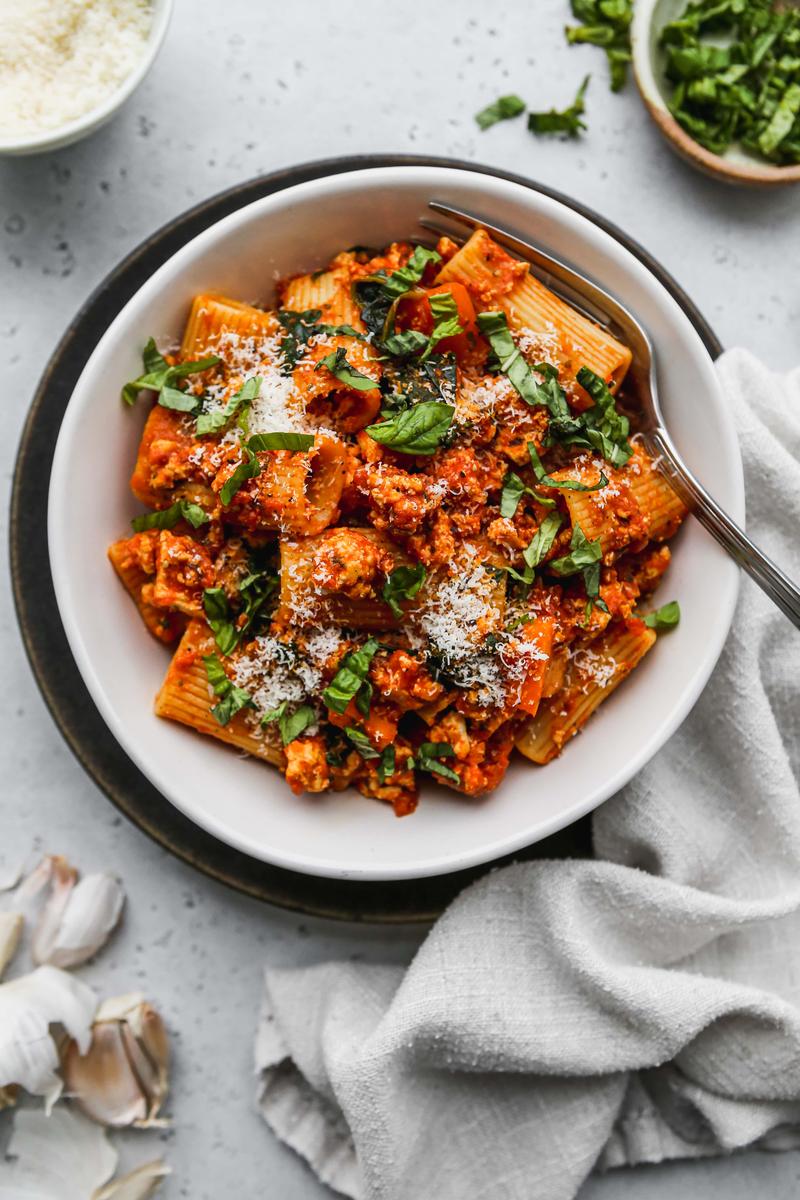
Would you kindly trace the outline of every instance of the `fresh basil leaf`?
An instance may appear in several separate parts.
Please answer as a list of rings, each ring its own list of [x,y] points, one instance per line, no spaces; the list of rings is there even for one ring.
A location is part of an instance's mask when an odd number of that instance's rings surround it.
[[[223,486],[220,492],[220,500],[223,507],[227,507],[241,487],[247,480],[258,477],[261,473],[261,466],[256,456],[249,448],[244,447],[245,461],[238,465],[232,474]]]
[[[388,275],[383,271],[356,281],[354,285],[354,295],[360,307],[361,320],[378,343],[391,334],[396,303],[419,284],[428,265],[441,262],[439,253],[417,245],[412,253],[407,264]]]
[[[567,137],[578,137],[581,130],[586,130],[587,126],[581,119],[585,111],[584,96],[590,77],[586,76],[578,91],[572,104],[562,111],[551,109],[546,112],[529,112],[528,117],[528,130],[536,135],[549,134],[563,134]]]
[[[389,745],[382,752],[377,768],[378,779],[381,784],[385,784],[389,778],[395,774],[396,766],[396,754],[394,745]]]
[[[259,452],[281,450],[287,450],[295,452],[304,452],[310,449],[314,443],[314,435],[291,432],[275,432],[264,434],[256,434],[247,439],[247,448],[253,452]]]
[[[529,404],[534,406],[544,403],[532,371],[519,348],[514,341],[508,326],[506,315],[501,311],[486,311],[476,315],[476,320],[481,333],[487,338],[498,363],[500,371],[505,374],[520,396]]]
[[[419,746],[414,759],[414,764],[417,769],[439,775],[457,784],[461,782],[457,773],[438,760],[443,757],[449,757],[454,756],[455,752],[449,744],[439,742],[435,743],[429,742],[424,742]]]
[[[475,120],[481,130],[485,131],[498,122],[514,118],[522,113],[526,106],[524,101],[516,94],[508,94],[499,97],[475,115]]]
[[[455,408],[447,403],[424,401],[381,423],[367,427],[366,432],[373,440],[397,452],[410,455],[433,455],[452,424]]]
[[[648,627],[660,632],[674,628],[679,624],[681,615],[679,603],[675,601],[670,601],[658,609],[643,616],[643,621]]]
[[[633,452],[627,440],[630,429],[628,418],[617,411],[615,398],[605,380],[587,367],[582,365],[577,374],[577,381],[593,399],[594,406],[580,415],[583,432],[589,443],[596,449],[614,466],[620,467],[627,463]]]
[[[429,338],[419,330],[409,329],[393,333],[383,339],[380,347],[393,356],[402,358],[418,353],[422,350],[426,350],[429,346]]]
[[[203,595],[203,605],[206,618],[208,624],[214,634],[216,643],[219,650],[223,655],[229,655],[239,642],[239,632],[235,623],[232,619],[226,594],[222,587],[214,587],[205,589]]]
[[[528,587],[532,584],[535,577],[534,569],[526,565],[523,572],[520,572],[515,568],[508,564],[490,564],[488,568],[497,573],[497,579],[503,574],[507,574],[515,581]]]
[[[454,296],[448,292],[429,295],[429,303],[434,322],[434,326],[426,348],[422,355],[423,361],[428,359],[436,346],[444,339],[458,335],[464,332],[460,322],[457,304]]]
[[[576,480],[555,480],[546,472],[533,443],[528,442],[528,451],[535,477],[540,484],[563,490],[571,490],[579,492],[592,492],[603,488],[608,485],[609,481],[604,472],[600,472],[599,480],[594,484],[588,485]]]
[[[246,380],[240,389],[231,397],[223,408],[210,412],[203,412],[196,418],[195,431],[198,437],[219,431],[243,408],[247,408],[258,395],[262,380],[257,376]]]
[[[212,708],[212,713],[219,724],[226,725],[235,714],[245,707],[253,707],[253,700],[245,690],[234,685],[227,675],[218,657],[214,654],[202,657],[206,670],[208,681],[214,692],[220,699],[218,704]]]
[[[555,507],[555,501],[538,493],[533,489],[524,484],[523,480],[514,472],[509,470],[504,478],[501,493],[500,511],[501,517],[510,518],[515,515],[518,505],[523,495],[530,494],[540,505],[551,509]]]
[[[378,387],[377,382],[354,367],[347,361],[345,349],[340,346],[333,352],[324,357],[316,366],[316,371],[326,368],[333,376],[350,388],[361,391],[371,391]]]
[[[166,384],[160,390],[158,396],[158,405],[176,411],[193,414],[197,412],[202,402],[201,398],[190,392],[186,392]]]
[[[424,583],[426,576],[426,570],[423,564],[416,564],[412,566],[401,566],[392,571],[389,575],[382,591],[382,598],[389,607],[397,620],[401,620],[404,614],[399,601],[412,599],[418,594]]]
[[[583,25],[567,27],[565,33],[569,44],[591,44],[604,49],[609,65],[611,91],[618,92],[624,85],[627,78],[627,65],[631,60],[630,28],[633,12],[633,0],[582,0],[572,0],[572,13]]]
[[[531,542],[523,552],[523,557],[528,567],[535,568],[543,561],[553,544],[562,524],[561,514],[557,512],[551,512],[545,516]]]
[[[142,515],[133,519],[131,523],[133,530],[138,533],[151,529],[172,529],[182,519],[186,520],[194,528],[198,528],[210,520],[209,516],[201,506],[180,499],[166,509]]]
[[[316,308],[302,311],[280,310],[275,314],[285,332],[279,348],[283,362],[282,369],[283,374],[290,374],[304,353],[306,344],[318,331],[318,322],[322,311]]]
[[[358,727],[349,726],[344,729],[345,736],[349,739],[363,759],[368,760],[379,758],[379,754],[374,748],[369,738],[365,732]]]
[[[344,713],[350,701],[354,699],[366,680],[371,662],[380,646],[376,639],[370,638],[359,648],[345,655],[331,682],[322,693],[323,700],[327,707],[340,714]]]
[[[602,552],[600,539],[591,542],[587,539],[580,526],[577,522],[574,526],[570,544],[570,553],[559,558],[551,560],[547,565],[548,572],[562,577],[574,575],[599,562],[602,556]]]
[[[146,344],[143,353],[143,365],[145,369],[143,375],[123,386],[122,397],[126,404],[131,405],[135,403],[141,390],[149,390],[159,393],[159,403],[163,406],[185,411],[193,411],[199,402],[197,397],[189,397],[174,386],[178,380],[188,375],[205,371],[216,365],[221,361],[218,356],[212,355],[200,360],[189,361],[170,366],[157,349],[154,339],[150,338]],[[183,397],[182,401],[177,397]]]

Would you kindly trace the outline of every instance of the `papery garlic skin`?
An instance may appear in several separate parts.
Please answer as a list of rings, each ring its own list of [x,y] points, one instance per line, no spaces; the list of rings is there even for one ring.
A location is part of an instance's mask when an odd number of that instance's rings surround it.
[[[117,1164],[117,1153],[110,1145],[102,1129],[65,1105],[59,1105],[49,1117],[40,1109],[21,1109],[15,1114],[13,1131],[7,1151],[15,1160],[3,1165],[0,1175],[0,1200],[78,1200],[89,1200],[102,1194],[100,1190],[112,1176]]]
[[[24,923],[24,919],[21,913],[13,912],[0,912],[0,980],[6,968],[13,958],[17,950]]]
[[[97,999],[92,989],[72,976],[52,967],[44,966],[27,975],[0,985],[0,1089],[17,1083],[31,1094],[44,1097],[48,1113],[63,1089],[63,1082],[56,1073],[59,1063],[58,1051],[50,1034],[50,1025],[59,1024],[65,1028],[81,1051],[88,1050],[91,1039],[91,1026],[97,1007]]]
[[[62,1070],[67,1092],[90,1118],[103,1125],[148,1127],[165,1123],[157,1118],[168,1089],[169,1046],[165,1027],[159,1014],[139,993],[105,1001],[96,1014],[89,1051],[83,1053],[75,1043],[68,1044],[62,1056]]]
[[[114,1179],[108,1184],[93,1194],[91,1200],[148,1200],[156,1191],[165,1177],[171,1174],[171,1170],[162,1159],[144,1164],[127,1175]]]
[[[48,894],[38,916],[32,939],[31,952],[35,964],[70,968],[85,962],[100,950],[118,923],[124,903],[124,891],[119,880],[108,872],[87,875],[79,881],[76,870],[62,856],[47,856],[17,890],[17,902],[24,907],[32,907],[40,893],[47,887]]]

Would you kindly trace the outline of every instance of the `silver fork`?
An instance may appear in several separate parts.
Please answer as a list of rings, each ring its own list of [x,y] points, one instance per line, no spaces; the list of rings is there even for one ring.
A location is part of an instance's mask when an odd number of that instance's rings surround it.
[[[658,397],[653,347],[647,332],[623,305],[592,281],[546,253],[476,215],[437,201],[430,201],[429,208],[459,225],[485,229],[499,243],[528,261],[534,274],[551,289],[589,318],[607,328],[632,349],[633,359],[628,378],[633,380],[640,401],[645,422],[643,433],[656,455],[659,468],[701,524],[774,602],[796,627],[800,629],[800,588],[746,536],[744,532],[724,511],[686,466],[666,428]],[[428,218],[421,218],[420,223],[428,230],[459,240],[451,230]]]

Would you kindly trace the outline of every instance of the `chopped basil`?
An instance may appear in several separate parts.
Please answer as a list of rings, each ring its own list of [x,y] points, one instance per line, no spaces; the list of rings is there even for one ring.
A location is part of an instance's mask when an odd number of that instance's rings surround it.
[[[604,379],[583,365],[577,372],[577,381],[595,401],[594,406],[580,415],[579,420],[582,426],[582,435],[588,445],[599,451],[608,462],[617,467],[625,465],[632,455],[632,449],[627,440],[630,429],[628,418],[617,411],[615,398]],[[576,440],[572,444],[581,444]]]
[[[355,297],[360,306],[362,321],[375,340],[381,342],[393,332],[392,325],[397,302],[420,283],[428,264],[441,262],[441,256],[436,252],[421,246],[416,246],[406,265],[388,275],[383,270],[355,282],[354,289]]]
[[[379,647],[379,642],[371,637],[360,648],[345,655],[333,679],[323,692],[322,697],[328,708],[340,714],[344,713],[350,701],[356,698],[356,702],[363,688],[368,702],[371,695],[371,685],[368,685],[367,676],[371,662]]]
[[[438,343],[447,338],[459,335],[464,332],[460,322],[457,304],[454,296],[448,292],[429,295],[429,304],[434,321],[434,325],[427,346],[422,356],[423,360],[427,360]]]
[[[570,553],[562,557],[550,561],[547,565],[547,571],[562,577],[582,574],[587,596],[586,619],[591,615],[593,604],[607,613],[608,609],[604,601],[599,599],[600,567],[602,552],[600,538],[589,542],[579,524],[575,523],[570,544]]]
[[[572,14],[583,24],[565,28],[567,40],[570,44],[588,43],[600,47],[605,51],[609,66],[611,91],[617,92],[624,86],[627,76],[627,65],[631,60],[630,29],[633,12],[633,0],[571,0]]]
[[[399,603],[401,599],[409,600],[414,598],[419,592],[426,578],[426,570],[423,564],[417,564],[413,566],[400,566],[390,573],[382,592],[382,597],[391,610],[395,618],[399,620],[403,617],[403,611]]]
[[[551,109],[546,112],[529,112],[528,117],[528,130],[536,135],[549,134],[563,134],[567,137],[577,137],[581,130],[585,130],[588,126],[580,119],[585,112],[584,97],[590,76],[586,76],[578,91],[572,104],[562,111]]]
[[[800,163],[800,11],[795,4],[777,5],[764,0],[699,0],[686,6],[682,14],[664,26],[659,39],[665,58],[665,73],[673,88],[669,103],[670,112],[693,139],[717,155],[737,144],[758,157],[780,165]]]
[[[369,738],[362,728],[349,726],[344,729],[344,733],[354,746],[362,758],[366,760],[375,759],[379,757],[378,753],[374,748]]]
[[[249,448],[244,447],[245,461],[238,465],[230,477],[223,486],[220,492],[220,500],[223,507],[227,507],[243,484],[249,479],[256,478],[261,474],[261,466],[257,457]]]
[[[131,523],[133,530],[138,533],[151,529],[171,529],[182,519],[186,520],[195,529],[210,521],[210,517],[201,506],[184,500],[179,500],[166,509],[141,515],[133,519]]]
[[[501,492],[500,511],[501,517],[510,518],[515,515],[519,502],[524,494],[529,494],[540,504],[547,508],[555,508],[555,501],[538,493],[533,489],[524,484],[523,480],[514,472],[509,470],[504,478]]]
[[[370,391],[378,387],[377,382],[351,365],[347,360],[345,349],[340,346],[333,352],[324,357],[316,366],[316,371],[326,368],[336,378],[347,386],[360,391]]]
[[[489,564],[489,569],[496,573],[496,577],[500,578],[502,574],[507,574],[515,581],[528,587],[532,584],[535,576],[535,571],[530,567],[526,565],[524,571],[520,572],[508,564]]]
[[[264,434],[256,434],[249,437],[246,444],[248,449],[253,452],[257,452],[281,450],[289,450],[295,452],[304,452],[312,447],[315,439],[313,434],[307,434],[291,432],[275,432]]]
[[[599,480],[594,484],[588,485],[576,480],[556,480],[547,474],[533,443],[527,443],[529,455],[535,477],[540,484],[562,490],[571,490],[581,492],[589,492],[598,490],[607,486],[609,481],[604,472],[600,471]]]
[[[460,779],[456,772],[437,760],[443,757],[452,757],[456,753],[448,743],[423,742],[417,750],[414,760],[414,764],[418,770],[439,775],[459,785]]]
[[[261,717],[261,726],[277,721],[283,745],[285,746],[300,736],[307,728],[316,723],[317,715],[314,709],[308,705],[301,705],[292,712],[288,712],[288,700],[283,700],[277,708]]]
[[[499,97],[493,102],[475,115],[475,120],[481,130],[486,130],[498,122],[514,118],[522,113],[526,106],[524,101],[516,94],[508,94]]]
[[[387,420],[367,427],[365,432],[374,440],[397,452],[410,455],[433,455],[452,424],[455,408],[449,404],[432,401],[423,401]]]
[[[212,709],[212,713],[217,721],[222,725],[226,725],[235,714],[244,708],[253,706],[252,698],[245,690],[234,685],[227,675],[216,654],[202,657],[206,670],[208,681],[214,692],[220,699],[219,703]]]
[[[402,358],[417,354],[422,350],[428,351],[430,344],[428,336],[415,328],[389,334],[380,342],[381,348],[396,357]]]
[[[231,397],[223,408],[210,412],[203,412],[196,418],[195,431],[198,437],[219,431],[241,410],[246,410],[258,395],[261,384],[261,378],[256,376],[246,380],[240,389]]]
[[[528,568],[534,568],[540,564],[550,550],[562,524],[561,514],[557,512],[551,512],[545,516],[531,542],[523,552],[523,557]]]
[[[679,603],[675,601],[671,601],[654,611],[642,616],[645,625],[659,632],[671,629],[679,624],[681,615]]]
[[[290,374],[304,354],[309,340],[314,337],[343,335],[365,340],[362,334],[348,324],[334,326],[318,323],[322,311],[316,308],[302,311],[279,310],[276,315],[285,333],[280,345],[280,352],[283,360],[282,373]],[[325,269],[318,273],[325,274]]]
[[[521,397],[532,407],[546,402],[540,397],[540,388],[535,379],[532,371],[519,348],[514,341],[508,326],[506,315],[501,311],[487,311],[478,314],[476,318],[480,331],[489,341],[500,371],[505,374]]]
[[[378,779],[381,784],[385,784],[390,777],[394,775],[396,768],[396,754],[394,745],[389,745],[382,752],[377,768]]]
[[[391,416],[424,400],[440,400],[446,403],[453,403],[457,382],[457,366],[453,353],[444,355],[435,355],[423,362],[419,357],[406,359],[400,362],[388,360],[383,365],[382,387],[385,393],[380,415],[385,418]]]
[[[215,636],[215,640],[218,648],[223,655],[229,655],[239,642],[239,631],[231,615],[226,593],[222,587],[214,587],[205,589],[203,595],[203,605],[207,622]]]
[[[171,366],[159,352],[152,336],[146,344],[143,353],[144,373],[136,379],[125,384],[122,390],[122,398],[127,405],[134,405],[141,390],[156,391],[159,395],[159,402],[162,406],[174,408],[183,411],[192,411],[198,406],[199,398],[182,392],[175,386],[179,380],[189,375],[207,370],[221,361],[218,356],[212,355],[200,360],[188,361]]]

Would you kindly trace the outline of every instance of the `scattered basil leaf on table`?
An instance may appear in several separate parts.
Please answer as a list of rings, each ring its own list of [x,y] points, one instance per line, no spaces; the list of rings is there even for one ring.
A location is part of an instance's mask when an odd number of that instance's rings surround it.
[[[611,91],[618,92],[624,85],[627,78],[627,67],[631,59],[630,29],[633,13],[633,0],[572,0],[571,6],[574,17],[583,23],[579,26],[569,26],[564,30],[569,44],[591,44],[601,48],[605,51],[609,67]]]
[[[584,97],[590,76],[586,76],[578,91],[572,104],[567,108],[561,111],[553,109],[546,112],[529,112],[528,117],[528,130],[536,135],[551,134],[563,134],[568,137],[576,137],[588,126],[580,119],[585,112]]]
[[[475,120],[481,130],[486,130],[498,122],[514,118],[522,113],[527,105],[517,94],[508,94],[499,97],[475,115]]]

